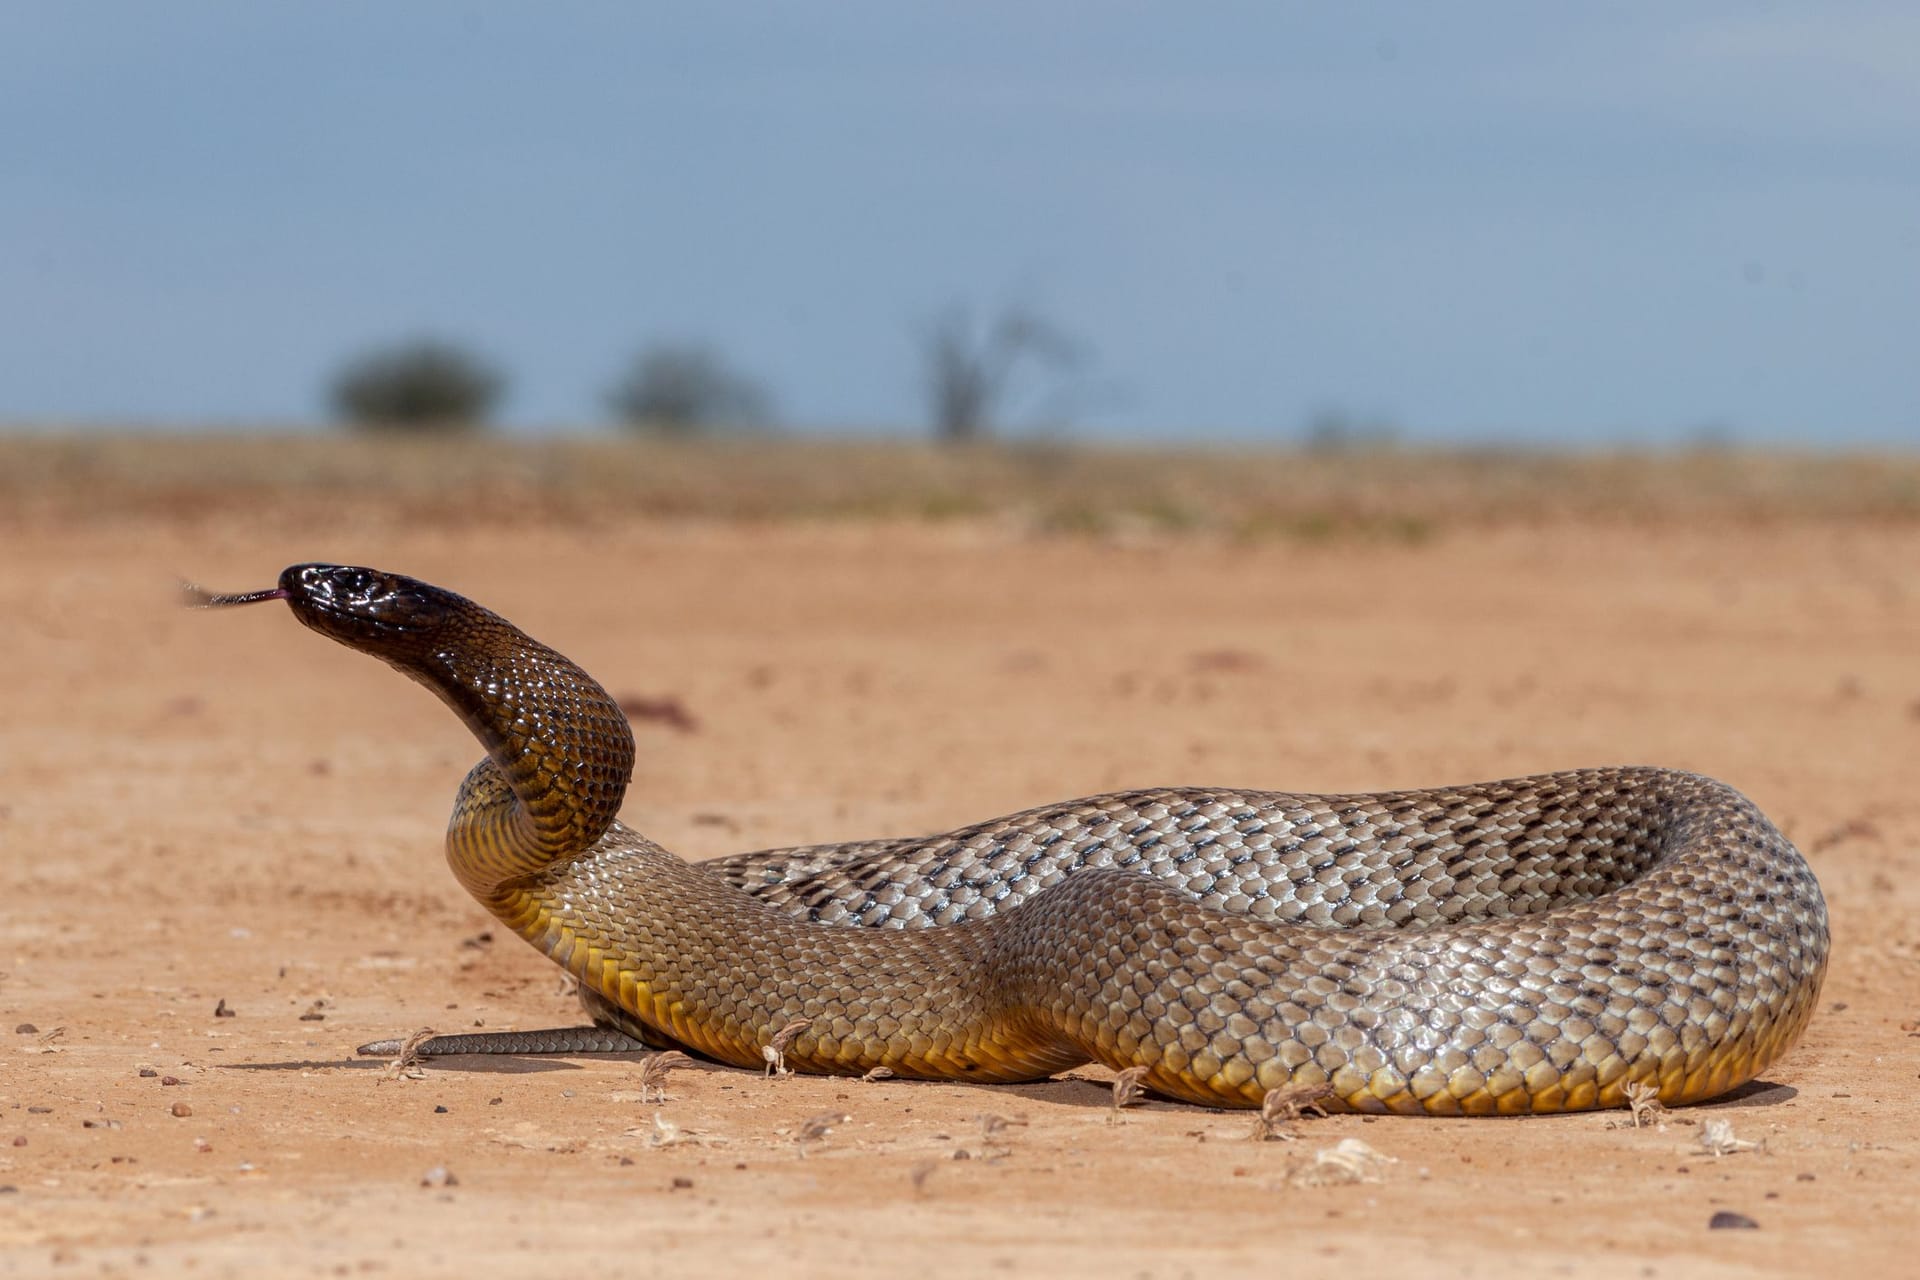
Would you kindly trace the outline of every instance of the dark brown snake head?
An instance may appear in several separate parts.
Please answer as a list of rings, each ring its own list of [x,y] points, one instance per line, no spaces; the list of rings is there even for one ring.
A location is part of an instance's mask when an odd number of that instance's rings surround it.
[[[292,565],[280,574],[278,591],[302,623],[314,630],[348,646],[389,660],[414,656],[433,645],[454,616],[477,607],[447,591],[412,577],[363,567],[320,564]]]
[[[417,658],[432,649],[439,634],[464,611],[479,611],[476,605],[446,590],[409,576],[363,567],[315,563],[290,566],[281,573],[278,587],[254,592],[228,594],[208,592],[188,583],[184,588],[189,606],[208,608],[228,607],[277,600],[286,601],[298,619],[310,628],[345,645],[390,660]]]

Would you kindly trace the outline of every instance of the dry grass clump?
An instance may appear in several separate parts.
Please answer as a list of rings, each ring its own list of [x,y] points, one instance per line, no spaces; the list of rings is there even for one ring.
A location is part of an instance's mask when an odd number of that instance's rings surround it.
[[[812,1025],[812,1019],[802,1018],[789,1022],[773,1035],[768,1045],[762,1047],[762,1055],[766,1065],[765,1076],[770,1077],[792,1074],[785,1061],[785,1052],[795,1038]]]
[[[1122,1070],[1116,1074],[1111,1087],[1111,1104],[1107,1119],[1108,1124],[1119,1124],[1123,1110],[1144,1100],[1145,1094],[1144,1080],[1150,1069],[1144,1066],[1134,1066]]]
[[[271,511],[294,523],[345,510],[378,522],[458,526],[510,516],[592,526],[635,518],[750,520],[1001,520],[1038,533],[1124,537],[1203,533],[1255,540],[1421,542],[1448,528],[1574,520],[1773,519],[1920,520],[1920,457],[1721,451],[1555,453],[1514,449],[1383,448],[1324,452],[1252,447],[1183,449],[1013,443],[956,449],[909,441],[609,438],[383,438],[284,434],[0,436],[0,518],[46,515],[112,519]]]
[[[1700,1150],[1717,1158],[1743,1151],[1764,1149],[1764,1143],[1741,1139],[1735,1135],[1731,1121],[1723,1117],[1712,1117],[1704,1120],[1698,1140]]]
[[[1664,1130],[1667,1108],[1658,1098],[1658,1087],[1646,1082],[1631,1082],[1625,1085],[1624,1092],[1631,1112],[1632,1126],[1637,1129],[1646,1126]]]
[[[1009,1130],[1028,1127],[1029,1119],[1023,1116],[1007,1116],[996,1113],[983,1113],[976,1117],[980,1129],[981,1141],[980,1155],[988,1159],[999,1159],[1011,1154],[1010,1135]]]
[[[421,1052],[421,1046],[437,1034],[432,1027],[422,1027],[411,1034],[401,1043],[397,1055],[386,1064],[383,1073],[384,1079],[410,1079],[417,1080],[425,1078],[424,1057]]]
[[[666,1102],[665,1080],[674,1069],[690,1064],[691,1058],[683,1052],[675,1050],[655,1052],[641,1062],[638,1074],[638,1084],[642,1102],[653,1101],[661,1103]]]
[[[1356,1138],[1345,1138],[1331,1146],[1316,1151],[1311,1159],[1295,1163],[1287,1174],[1288,1184],[1299,1187],[1320,1187],[1380,1182],[1387,1166],[1397,1163],[1397,1159],[1382,1153]]]
[[[836,1111],[817,1113],[803,1121],[794,1135],[795,1149],[801,1158],[805,1158],[810,1149],[822,1144],[839,1127],[852,1121],[851,1114]]]
[[[1256,1141],[1278,1140],[1291,1142],[1298,1136],[1293,1127],[1306,1113],[1324,1117],[1327,1113],[1319,1104],[1334,1095],[1333,1087],[1327,1084],[1291,1084],[1269,1091],[1265,1096],[1249,1137]]]

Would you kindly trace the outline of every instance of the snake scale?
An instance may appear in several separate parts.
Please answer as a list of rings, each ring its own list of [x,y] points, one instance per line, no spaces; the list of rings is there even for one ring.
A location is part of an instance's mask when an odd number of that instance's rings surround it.
[[[1623,1106],[1629,1083],[1649,1084],[1669,1106],[1708,1099],[1752,1079],[1794,1044],[1814,1009],[1829,949],[1824,901],[1809,865],[1754,805],[1724,783],[1664,768],[1600,768],[1480,784],[1374,794],[1308,795],[1205,789],[1138,790],[1046,806],[933,837],[763,851],[692,866],[615,820],[635,758],[632,731],[612,698],[578,666],[477,604],[417,579],[354,566],[297,565],[266,592],[198,596],[204,606],[284,600],[303,624],[419,680],[459,714],[487,750],[459,789],[445,847],[455,877],[497,918],[579,979],[583,1001],[602,1028],[752,1068],[785,1030],[785,1065],[806,1072],[1000,1082],[1035,1080],[1088,1061],[1144,1070],[1144,1085],[1164,1095],[1212,1106],[1254,1106],[1287,1084],[1330,1086],[1333,1107],[1412,1114],[1511,1114]],[[555,1033],[549,1049],[626,1047]]]

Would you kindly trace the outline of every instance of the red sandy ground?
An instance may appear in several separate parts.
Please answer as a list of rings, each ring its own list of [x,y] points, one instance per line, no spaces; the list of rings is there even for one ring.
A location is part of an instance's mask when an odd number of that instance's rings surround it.
[[[7,658],[0,735],[0,1050],[0,1273],[160,1275],[1234,1274],[1459,1276],[1912,1275],[1920,1239],[1920,853],[1920,531],[1859,521],[1610,527],[1573,523],[1449,533],[1418,547],[1033,538],[995,526],[602,524],[428,527],[352,506],[300,514],[24,516],[0,527],[0,650]],[[179,571],[226,590],[268,585],[284,563],[321,558],[398,568],[474,595],[580,661],[622,696],[677,700],[693,726],[647,719],[626,820],[693,859],[750,847],[934,830],[1076,794],[1167,782],[1333,791],[1428,785],[1603,763],[1652,762],[1715,774],[1751,794],[1808,851],[1832,904],[1834,960],[1812,1030],[1747,1096],[1636,1131],[1612,1113],[1513,1121],[1310,1118],[1295,1142],[1251,1142],[1249,1117],[1153,1101],[1113,1118],[1101,1072],[1003,1089],[759,1076],[698,1065],[671,1075],[664,1105],[640,1097],[635,1059],[452,1061],[409,1080],[352,1057],[356,1042],[416,1029],[564,1025],[575,1018],[556,971],[462,896],[437,854],[451,793],[477,749],[440,705],[381,666],[307,634],[280,608],[189,614],[168,593]],[[1391,1159],[1357,1184],[1307,1186],[1316,1151],[1356,1138]],[[1701,1121],[1718,1115],[1761,1148],[1718,1157],[1700,1151]],[[1752,1217],[1758,1230],[1709,1230],[1720,1209]],[[816,1141],[800,1131],[823,1112],[850,1116]]]

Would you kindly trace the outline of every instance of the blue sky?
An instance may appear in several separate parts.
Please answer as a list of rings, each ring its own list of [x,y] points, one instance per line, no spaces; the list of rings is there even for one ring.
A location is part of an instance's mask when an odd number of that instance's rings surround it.
[[[1920,9],[1900,4],[1330,5],[398,3],[246,3],[43,3],[0,10],[0,421],[219,424],[320,421],[326,373],[344,355],[389,338],[432,332],[473,344],[512,375],[503,421],[533,430],[593,426],[622,360],[649,340],[703,338],[765,382],[794,430],[917,429],[922,419],[914,335],[945,304],[1033,307],[1079,337],[1093,356],[1068,430],[1124,438],[1287,439],[1323,409],[1391,419],[1410,438],[1590,443],[1682,441],[1711,426],[1741,440],[1920,445]],[[1012,407],[1015,428],[1037,429],[1054,398],[1033,385]]]

